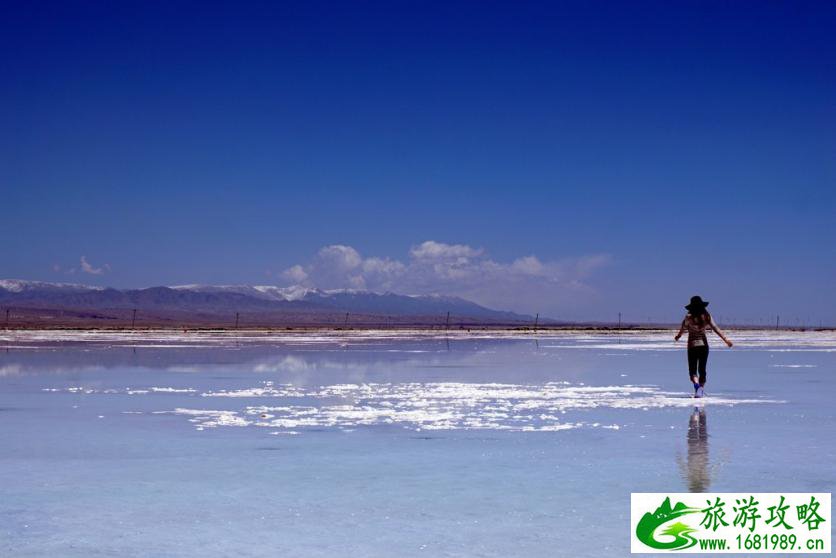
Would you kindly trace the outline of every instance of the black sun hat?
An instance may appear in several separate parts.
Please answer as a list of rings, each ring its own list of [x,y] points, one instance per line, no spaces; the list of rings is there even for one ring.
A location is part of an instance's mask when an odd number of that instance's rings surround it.
[[[703,301],[700,296],[692,296],[689,304],[684,307],[693,314],[698,313],[704,312],[709,303],[708,301]]]

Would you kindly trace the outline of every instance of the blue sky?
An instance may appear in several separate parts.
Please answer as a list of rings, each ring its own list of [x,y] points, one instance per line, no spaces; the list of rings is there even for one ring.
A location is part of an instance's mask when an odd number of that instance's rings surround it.
[[[335,3],[64,3],[8,6],[0,24],[0,185],[3,202],[0,251],[3,277],[105,284],[120,287],[189,283],[309,284],[460,294],[494,306],[569,318],[607,319],[621,311],[633,320],[674,319],[692,294],[703,294],[719,316],[757,321],[781,312],[788,321],[836,322],[834,223],[836,212],[836,6],[821,2]]]

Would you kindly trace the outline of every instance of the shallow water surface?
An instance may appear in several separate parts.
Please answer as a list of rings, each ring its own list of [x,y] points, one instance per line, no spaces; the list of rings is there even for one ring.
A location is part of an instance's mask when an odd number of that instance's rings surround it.
[[[731,350],[712,345],[706,400],[691,399],[683,346],[672,343],[672,332],[605,334],[570,332],[556,334],[367,332],[322,333],[8,332],[0,335],[0,518],[0,554],[8,556],[592,556],[629,554],[629,493],[636,491],[801,491],[832,492],[836,482],[833,395],[836,336],[832,333],[730,332],[738,344]]]

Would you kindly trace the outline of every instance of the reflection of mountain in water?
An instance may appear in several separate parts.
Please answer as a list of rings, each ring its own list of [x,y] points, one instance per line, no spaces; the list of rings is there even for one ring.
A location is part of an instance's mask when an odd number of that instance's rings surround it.
[[[687,458],[684,464],[680,461],[684,479],[687,483],[689,492],[705,492],[709,490],[711,479],[711,469],[709,457],[708,436],[706,412],[704,408],[695,408],[689,419],[687,435]]]

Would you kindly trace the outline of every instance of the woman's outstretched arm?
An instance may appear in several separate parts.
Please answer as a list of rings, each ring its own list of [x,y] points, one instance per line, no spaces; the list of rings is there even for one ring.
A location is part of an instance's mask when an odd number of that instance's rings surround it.
[[[686,317],[683,321],[680,328],[679,332],[674,337],[675,341],[678,341],[686,329],[686,323],[688,318]]]
[[[726,337],[724,333],[717,325],[712,316],[710,319],[710,324],[713,331],[725,342],[728,347],[732,347],[733,343]]]

